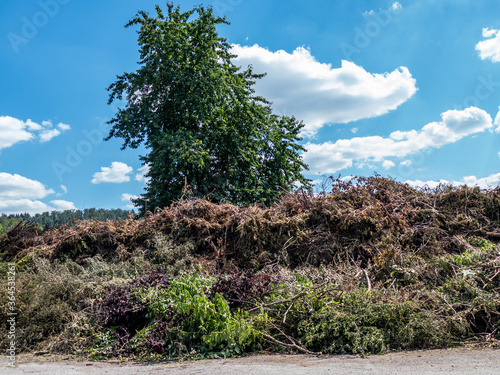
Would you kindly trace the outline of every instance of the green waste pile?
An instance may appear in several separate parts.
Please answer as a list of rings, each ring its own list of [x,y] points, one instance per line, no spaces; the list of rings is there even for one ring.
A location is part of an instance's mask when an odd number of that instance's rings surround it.
[[[7,272],[9,263],[16,263],[17,350],[76,354],[96,359],[123,357],[139,359],[171,359],[225,357],[263,351],[322,353],[382,353],[393,350],[445,347],[471,342],[495,345],[500,336],[500,188],[485,190],[475,188],[442,186],[435,189],[415,189],[405,184],[376,176],[350,180],[332,179],[332,189],[322,194],[297,192],[285,195],[271,207],[216,204],[204,199],[182,200],[141,220],[105,221],[81,221],[46,231],[23,223],[0,236],[0,252],[2,256],[0,298],[7,300]],[[7,306],[0,308],[0,329],[7,329]],[[1,338],[0,347],[8,347],[7,338]]]

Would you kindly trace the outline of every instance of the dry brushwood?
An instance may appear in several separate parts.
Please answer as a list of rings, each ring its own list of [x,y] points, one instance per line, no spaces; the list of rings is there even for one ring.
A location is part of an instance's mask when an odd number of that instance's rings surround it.
[[[176,247],[190,243],[192,255],[215,259],[220,269],[229,263],[241,268],[261,268],[267,265],[280,263],[292,268],[305,264],[313,265],[351,263],[367,268],[369,264],[381,272],[389,272],[391,266],[407,253],[422,256],[463,252],[466,248],[466,238],[473,236],[482,236],[496,242],[500,241],[500,188],[485,190],[476,188],[440,186],[435,189],[415,189],[406,184],[377,176],[347,180],[332,178],[332,192],[319,194],[297,192],[284,195],[280,201],[271,207],[254,206],[242,207],[226,204],[215,204],[204,199],[181,200],[140,220],[108,221],[82,221],[54,229],[42,231],[35,227],[21,224],[0,237],[0,252],[6,261],[18,261],[33,252],[50,259],[71,259],[82,263],[86,258],[99,255],[106,259],[125,258],[135,251],[143,251],[147,255],[154,254],[154,237],[160,234],[169,241],[169,246]]]

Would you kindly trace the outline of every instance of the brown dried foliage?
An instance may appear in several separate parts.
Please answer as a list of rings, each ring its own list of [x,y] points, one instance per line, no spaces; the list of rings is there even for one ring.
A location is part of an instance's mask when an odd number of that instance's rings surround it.
[[[365,267],[371,264],[382,270],[388,268],[403,255],[410,253],[422,256],[463,252],[465,239],[470,236],[481,236],[496,242],[500,241],[500,188],[485,190],[464,187],[456,188],[441,186],[435,189],[415,189],[406,184],[377,176],[346,181],[332,177],[332,190],[328,193],[297,192],[288,194],[270,208],[258,206],[241,207],[228,204],[215,204],[205,199],[181,200],[153,214],[148,213],[144,220],[105,221],[83,221],[44,231],[28,225],[20,225],[0,237],[0,250],[5,261],[18,260],[33,252],[50,259],[72,259],[82,263],[85,258],[100,255],[106,259],[126,259],[135,250],[143,250],[146,255],[155,253],[153,237],[160,233],[176,247],[189,242],[194,243],[193,254],[214,260],[220,269],[231,263],[241,268],[255,268],[278,263],[292,268],[304,264],[318,265],[323,264],[355,263]]]

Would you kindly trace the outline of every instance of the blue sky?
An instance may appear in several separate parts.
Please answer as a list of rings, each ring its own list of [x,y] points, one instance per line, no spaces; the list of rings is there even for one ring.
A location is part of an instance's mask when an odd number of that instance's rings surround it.
[[[203,5],[212,5],[218,14],[225,15],[232,25],[221,25],[219,31],[232,45],[238,57],[234,62],[244,67],[251,63],[256,71],[269,73],[256,84],[257,93],[272,101],[276,114],[293,115],[305,123],[302,143],[307,149],[304,158],[310,168],[305,176],[318,181],[325,175],[368,176],[377,173],[416,185],[434,186],[439,182],[496,187],[500,180],[500,55],[500,3],[496,0],[364,0],[271,1],[251,0],[207,0]],[[79,208],[126,208],[130,206],[129,197],[142,194],[145,182],[139,156],[144,150],[120,150],[121,140],[102,141],[108,130],[106,123],[114,114],[117,105],[107,105],[107,88],[120,73],[137,70],[138,50],[135,30],[122,27],[141,9],[152,12],[155,4],[166,5],[163,1],[135,0],[84,1],[72,0],[7,0],[0,3],[0,213],[35,212]],[[200,1],[179,1],[183,10],[190,9]]]

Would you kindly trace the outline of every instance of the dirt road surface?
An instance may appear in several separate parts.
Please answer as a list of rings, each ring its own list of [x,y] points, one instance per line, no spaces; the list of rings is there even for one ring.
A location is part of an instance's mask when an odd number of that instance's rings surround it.
[[[0,357],[0,374],[12,375],[21,374],[73,375],[77,374],[94,375],[130,375],[163,374],[188,375],[195,374],[220,375],[233,374],[243,375],[248,374],[262,375],[272,374],[305,374],[309,375],[334,374],[344,375],[351,374],[441,374],[500,375],[500,349],[469,349],[462,348],[458,349],[402,352],[361,358],[357,356],[327,356],[319,357],[300,355],[260,355],[234,359],[206,360],[192,362],[147,364],[134,362],[105,361],[101,362],[82,362],[72,359],[19,356],[16,368],[6,367],[8,361],[6,356]]]

